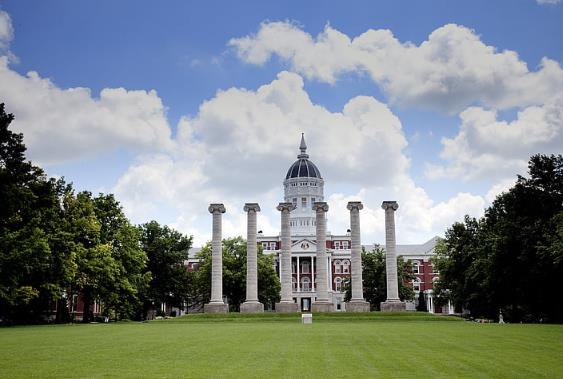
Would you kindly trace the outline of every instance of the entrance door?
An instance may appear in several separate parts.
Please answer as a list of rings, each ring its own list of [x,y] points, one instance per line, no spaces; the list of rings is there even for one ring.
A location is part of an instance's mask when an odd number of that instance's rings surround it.
[[[310,311],[311,298],[302,298],[301,301],[301,310],[304,311]]]

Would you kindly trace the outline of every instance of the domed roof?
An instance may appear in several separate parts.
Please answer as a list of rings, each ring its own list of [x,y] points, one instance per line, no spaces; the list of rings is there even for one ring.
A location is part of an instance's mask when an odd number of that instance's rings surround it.
[[[306,146],[303,134],[302,135],[300,149],[301,153],[298,155],[298,160],[294,162],[287,172],[286,179],[302,177],[310,177],[322,179],[320,172],[314,163],[309,160],[309,156],[306,152]]]

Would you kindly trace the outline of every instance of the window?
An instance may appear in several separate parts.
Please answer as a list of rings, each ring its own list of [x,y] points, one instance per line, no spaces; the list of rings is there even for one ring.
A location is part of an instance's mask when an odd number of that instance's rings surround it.
[[[297,206],[297,198],[293,198],[292,201],[293,205],[296,206]]]
[[[313,196],[311,199],[311,209],[313,209],[314,205],[314,204],[316,201],[316,200]]]
[[[262,242],[263,251],[264,250],[269,250],[269,246],[268,242]]]
[[[301,264],[301,273],[306,274],[310,273],[310,265],[309,261],[302,261]]]
[[[349,249],[349,241],[342,241],[342,249]]]
[[[302,291],[306,292],[310,292],[311,290],[311,282],[309,278],[307,277],[303,277],[301,280],[302,284],[301,282]]]
[[[349,271],[350,261],[348,260],[343,260],[343,273],[349,273]]]
[[[421,288],[421,286],[422,282],[421,282],[420,278],[415,278],[412,282],[413,289],[415,293],[416,293],[420,292]]]
[[[334,244],[334,249],[336,250],[340,250],[341,248],[341,246],[340,241],[335,241]]]
[[[292,277],[292,289],[294,292],[297,291],[297,281],[295,277]]]
[[[297,262],[293,260],[292,261],[292,273],[296,273],[297,271]]]
[[[307,199],[306,197],[302,197],[302,208],[306,208],[307,206]]]
[[[342,262],[340,260],[336,260],[334,261],[335,273],[338,274],[342,273]]]
[[[269,247],[269,250],[276,250],[276,242],[270,242],[269,245],[270,249]]]
[[[334,280],[335,284],[335,289],[337,292],[341,292],[342,290],[342,278],[338,277],[337,276]]]
[[[416,260],[412,262],[413,272],[415,274],[420,274],[422,273],[421,268],[420,262],[417,260]]]

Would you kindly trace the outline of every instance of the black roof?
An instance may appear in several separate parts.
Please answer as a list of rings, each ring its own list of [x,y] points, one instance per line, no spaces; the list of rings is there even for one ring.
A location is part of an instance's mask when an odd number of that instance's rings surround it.
[[[305,158],[300,158],[292,164],[287,173],[286,179],[292,178],[303,177],[312,177],[322,179],[320,172],[316,166],[312,162]]]

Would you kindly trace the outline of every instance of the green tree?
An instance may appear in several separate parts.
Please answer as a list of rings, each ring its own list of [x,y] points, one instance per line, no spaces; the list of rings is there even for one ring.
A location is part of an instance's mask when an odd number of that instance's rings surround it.
[[[4,104],[0,104],[0,318],[14,322],[35,322],[45,315],[51,303],[63,294],[65,281],[72,272],[71,256],[65,255],[65,251],[59,252],[54,248],[58,247],[61,236],[59,227],[61,214],[59,200],[66,187],[63,180],[47,179],[43,171],[26,160],[25,155],[26,148],[23,142],[23,135],[12,132],[8,127],[15,117],[4,112]]]
[[[547,319],[553,321],[563,321],[563,297],[559,290],[563,269],[561,262],[563,254],[561,243],[561,215],[563,211],[563,156],[536,155],[530,158],[528,177],[519,176],[515,186],[496,198],[480,221],[466,217],[464,222],[454,224],[446,233],[445,243],[437,249],[436,265],[440,273],[438,287],[440,291],[450,290],[450,295],[456,306],[466,308],[473,316],[496,317],[501,308],[506,319],[514,321]]]
[[[227,297],[231,311],[239,311],[241,303],[245,301],[246,291],[246,241],[240,237],[223,239],[222,245],[223,267],[223,295]],[[271,305],[279,300],[279,295],[281,288],[280,282],[275,270],[273,256],[264,254],[260,247],[257,254],[258,284],[258,293],[259,301],[267,305]],[[200,262],[197,274],[196,286],[198,290],[198,299],[201,304],[205,304],[209,301],[211,293],[211,244],[207,243],[202,249],[198,255]]]
[[[380,303],[385,301],[387,297],[385,257],[385,250],[377,245],[371,251],[362,250],[362,264],[363,266],[362,275],[364,287],[364,297],[370,304],[371,310],[380,310]],[[404,260],[400,255],[397,259],[397,269],[399,288],[399,297],[403,300],[410,300],[414,298],[414,293],[410,281],[414,278],[410,262]],[[345,284],[345,301],[351,300],[351,285]]]
[[[141,247],[146,253],[148,258],[147,267],[147,272],[151,277],[149,285],[143,296],[144,300],[144,311],[146,317],[146,311],[153,306],[165,303],[181,308],[189,301],[192,276],[187,270],[185,264],[189,255],[189,250],[192,245],[192,237],[188,237],[166,226],[161,226],[155,220],[138,227],[140,238]]]

